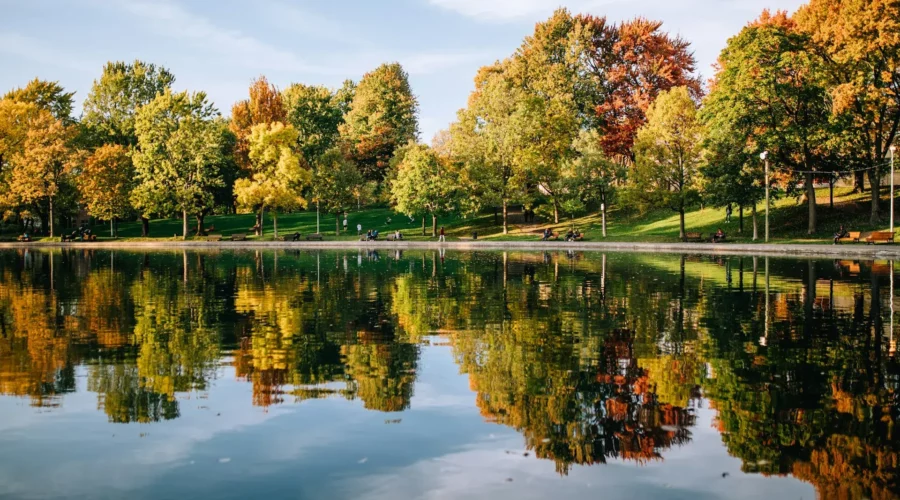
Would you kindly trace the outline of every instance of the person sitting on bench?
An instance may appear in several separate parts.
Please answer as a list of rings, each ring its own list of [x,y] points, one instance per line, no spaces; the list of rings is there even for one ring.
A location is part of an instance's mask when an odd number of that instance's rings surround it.
[[[840,225],[838,231],[834,233],[834,239],[833,237],[834,244],[838,244],[840,239],[848,237],[849,235],[845,229],[843,225]]]
[[[569,229],[565,236],[565,241],[570,242],[568,241],[573,241],[575,238],[575,233],[573,229]]]
[[[394,239],[396,241],[402,241],[403,239],[402,233],[398,230],[396,232],[395,230]]]
[[[290,241],[295,242],[299,241],[301,236],[302,235],[298,232],[294,232],[290,237]]]
[[[371,234],[371,240],[375,241],[378,237],[378,230],[373,230]]]
[[[543,232],[543,233],[541,241],[548,241],[552,237],[552,233],[550,229],[546,228]]]
[[[712,238],[712,242],[719,242],[725,240],[726,236],[725,232],[720,228],[718,228],[716,232],[713,236]]]

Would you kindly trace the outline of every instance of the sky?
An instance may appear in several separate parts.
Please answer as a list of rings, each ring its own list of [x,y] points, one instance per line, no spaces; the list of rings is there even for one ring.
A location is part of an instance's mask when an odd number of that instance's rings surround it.
[[[261,74],[281,89],[294,82],[337,87],[346,79],[358,80],[364,73],[385,62],[399,61],[407,71],[420,106],[420,139],[426,141],[454,120],[456,111],[464,106],[478,68],[509,56],[538,23],[562,5],[575,13],[602,15],[615,22],[640,16],[663,21],[665,30],[690,40],[703,80],[711,76],[711,66],[728,39],[766,8],[795,11],[801,0],[317,0],[0,0],[0,89],[4,91],[22,86],[35,77],[57,81],[72,92],[80,105],[106,61],[139,59],[169,68],[176,75],[175,90],[205,91],[223,114],[228,115],[233,102],[247,97],[248,84]]]

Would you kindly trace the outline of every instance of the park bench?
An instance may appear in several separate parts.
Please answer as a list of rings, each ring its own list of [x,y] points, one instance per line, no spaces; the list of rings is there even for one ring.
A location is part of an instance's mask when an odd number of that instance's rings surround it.
[[[72,235],[68,234],[63,234],[61,237],[61,242],[73,242],[74,240]]]
[[[888,243],[894,243],[894,232],[886,231],[875,231],[870,234],[865,240],[867,244]]]
[[[294,242],[299,241],[301,236],[300,233],[296,232],[294,232],[296,233],[279,236],[277,239],[280,241],[289,242]]]
[[[231,237],[231,241],[245,241],[247,235],[244,233],[239,233],[237,234],[232,234]]]
[[[29,236],[21,235],[19,237],[18,235],[17,241],[22,242],[28,242],[32,241],[30,237]]]
[[[323,237],[322,234],[316,233],[311,233],[313,234],[309,234],[305,237],[307,241],[315,240],[319,241],[323,241]]]
[[[699,232],[686,232],[684,237],[684,241],[687,242],[699,242],[703,241],[702,234]]]
[[[555,241],[559,239],[559,233],[551,233],[551,235],[546,239],[545,240],[543,234],[541,234],[540,239],[540,241]]]
[[[860,239],[861,232],[854,232],[850,231],[852,232],[848,232],[846,236],[837,239],[837,243],[842,243],[846,242],[851,243],[858,243]]]
[[[387,241],[403,241],[402,235],[400,236],[402,237],[398,238],[393,234],[391,234],[387,237]]]
[[[222,240],[222,236],[221,234],[217,234],[215,235],[207,235],[207,241],[220,241]]]

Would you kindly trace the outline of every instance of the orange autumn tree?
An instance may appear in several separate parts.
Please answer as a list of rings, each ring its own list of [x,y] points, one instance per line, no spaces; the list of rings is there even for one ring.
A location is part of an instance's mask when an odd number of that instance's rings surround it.
[[[587,68],[601,83],[602,89],[595,103],[597,126],[601,136],[601,144],[606,154],[622,163],[634,163],[632,148],[637,131],[646,122],[646,111],[659,93],[677,87],[687,87],[696,100],[702,93],[700,80],[694,74],[696,62],[688,41],[678,36],[674,36],[662,31],[662,22],[638,18],[615,25],[609,25],[604,17],[581,16],[580,20],[589,26],[591,41],[590,60]]]
[[[101,219],[110,221],[110,228],[111,236],[116,236],[115,220],[126,215],[130,207],[129,197],[133,186],[134,172],[129,152],[125,147],[115,144],[106,144],[97,149],[85,162],[81,174],[76,181],[87,210],[90,214]]]

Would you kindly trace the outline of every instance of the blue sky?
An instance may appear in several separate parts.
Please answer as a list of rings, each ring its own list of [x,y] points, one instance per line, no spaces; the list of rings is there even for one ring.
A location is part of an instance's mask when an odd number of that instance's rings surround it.
[[[176,75],[175,89],[204,90],[223,113],[228,115],[232,102],[246,97],[249,82],[261,73],[282,89],[292,82],[338,86],[345,78],[359,79],[365,72],[386,61],[400,61],[409,72],[414,91],[419,98],[421,139],[425,142],[454,119],[456,110],[464,106],[477,68],[510,55],[534,26],[561,4],[573,11],[605,15],[613,22],[640,16],[664,21],[664,28],[691,40],[703,78],[710,76],[710,67],[727,39],[766,8],[796,10],[801,0],[351,0],[337,1],[307,0],[205,0],[0,0],[0,91],[20,86],[35,77],[57,81],[74,92],[80,104],[106,60],[143,60],[166,66]]]

